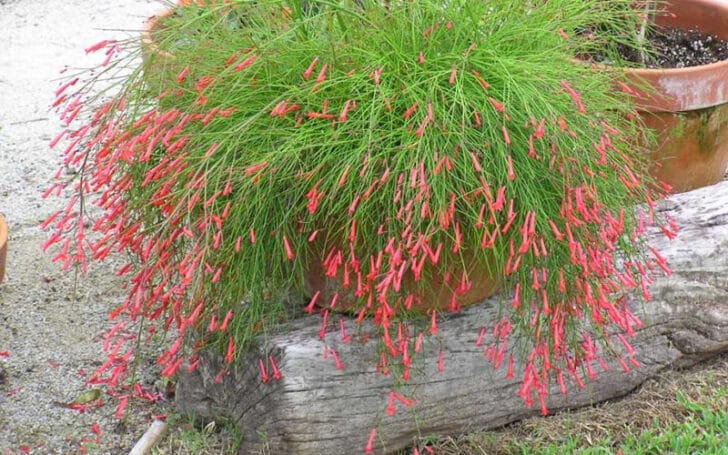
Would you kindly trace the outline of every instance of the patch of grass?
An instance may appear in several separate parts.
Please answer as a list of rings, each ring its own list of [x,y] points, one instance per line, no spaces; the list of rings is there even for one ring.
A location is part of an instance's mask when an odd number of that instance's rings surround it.
[[[194,422],[192,418],[181,416],[177,414],[170,414],[167,421],[170,426],[169,435],[152,451],[152,455],[231,455],[237,453],[243,436],[232,422],[220,422],[212,421],[202,425]]]

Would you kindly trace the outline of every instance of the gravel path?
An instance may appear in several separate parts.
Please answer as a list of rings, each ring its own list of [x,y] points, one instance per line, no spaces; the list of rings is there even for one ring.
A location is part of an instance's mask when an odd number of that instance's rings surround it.
[[[118,0],[113,2],[92,0],[0,0],[0,175],[0,210],[10,225],[8,268],[5,282],[0,285],[0,353],[0,379],[0,454],[33,453],[43,454],[78,453],[84,438],[93,440],[92,424],[99,424],[101,438],[93,450],[91,443],[85,443],[91,453],[125,453],[147,427],[153,408],[136,407],[124,431],[112,415],[116,402],[112,397],[101,395],[107,405],[82,413],[55,405],[54,401],[68,402],[86,389],[84,372],[90,373],[104,361],[98,340],[109,326],[106,316],[108,309],[121,299],[119,288],[104,270],[95,269],[74,288],[74,273],[64,273],[39,251],[45,237],[38,227],[39,222],[64,202],[59,199],[44,201],[39,197],[59,163],[58,153],[48,149],[48,142],[59,130],[59,124],[49,109],[54,90],[59,84],[59,71],[64,65],[89,66],[94,63],[82,52],[85,47],[110,37],[122,38],[137,33],[144,19],[165,7],[159,0]]]

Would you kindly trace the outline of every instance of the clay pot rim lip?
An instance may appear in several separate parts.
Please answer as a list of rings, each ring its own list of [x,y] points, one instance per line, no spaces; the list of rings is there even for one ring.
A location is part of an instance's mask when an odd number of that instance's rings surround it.
[[[3,216],[1,214],[0,217],[0,249],[4,247],[6,245],[8,236],[8,227],[6,222]]]
[[[142,46],[147,46],[151,53],[157,54],[157,53],[165,58],[174,58],[173,54],[166,52],[158,53],[158,47],[153,38],[152,33],[157,24],[163,19],[174,14],[175,11],[175,7],[171,7],[149,17],[144,21],[140,36]]]
[[[682,68],[624,68],[624,74],[631,80],[636,80],[653,87],[657,91],[652,94],[646,93],[648,102],[636,97],[636,103],[639,110],[655,112],[684,112],[711,108],[728,103],[728,90],[713,92],[712,96],[696,101],[665,93],[660,87],[660,80],[668,80],[689,86],[694,85],[696,81],[705,80],[712,81],[720,86],[728,87],[728,58],[714,63]],[[723,75],[722,82],[719,76]],[[723,92],[723,96],[718,95]]]
[[[710,73],[715,71],[728,70],[728,58],[712,63],[680,68],[641,68],[637,67],[633,68],[624,68],[626,72],[634,74],[640,77],[646,78],[652,76],[666,76],[670,75],[675,76],[696,76],[702,73]],[[726,14],[728,14],[728,10],[726,10]]]

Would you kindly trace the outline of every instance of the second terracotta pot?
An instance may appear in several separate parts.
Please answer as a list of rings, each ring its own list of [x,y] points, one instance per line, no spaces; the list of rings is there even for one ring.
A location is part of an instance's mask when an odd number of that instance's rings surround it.
[[[654,176],[672,186],[674,192],[682,192],[716,183],[722,179],[728,165],[728,59],[716,63],[685,68],[665,69],[631,69],[626,73],[635,86],[648,86],[633,97],[645,125],[653,130],[657,137],[657,145],[651,155],[655,161]],[[656,15],[656,24],[684,30],[696,30],[728,41],[728,3],[718,0],[670,0],[660,6],[661,12]]]

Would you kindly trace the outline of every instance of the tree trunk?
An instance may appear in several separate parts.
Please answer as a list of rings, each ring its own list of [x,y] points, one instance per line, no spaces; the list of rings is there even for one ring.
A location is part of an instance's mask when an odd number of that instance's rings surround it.
[[[178,411],[204,418],[231,417],[245,434],[241,453],[343,454],[364,452],[372,428],[377,427],[373,453],[390,453],[409,445],[419,436],[461,433],[497,427],[540,412],[538,407],[528,408],[517,394],[521,378],[506,379],[505,368],[495,371],[475,342],[481,327],[491,327],[499,320],[496,300],[490,300],[441,320],[437,336],[427,337],[408,382],[395,386],[392,374],[385,377],[373,368],[379,356],[378,342],[361,343],[361,334],[368,330],[366,323],[358,327],[347,319],[345,326],[356,337],[344,344],[338,329],[338,320],[331,321],[325,340],[318,339],[322,319],[312,316],[293,321],[285,334],[268,336],[220,382],[215,382],[221,360],[212,355],[204,357],[194,372],[181,374],[177,390]],[[553,384],[547,402],[550,412],[587,405],[626,394],[667,366],[686,366],[728,349],[728,180],[710,187],[678,195],[663,203],[660,210],[673,215],[681,229],[676,240],[670,241],[655,233],[649,240],[667,259],[673,271],[673,276],[660,278],[651,286],[652,301],[644,305],[634,304],[633,312],[645,323],[631,341],[640,367],[626,372],[614,362],[606,372],[595,364],[596,377],[580,389],[572,384],[565,396]],[[283,377],[262,383],[258,361],[273,356]],[[416,402],[409,408],[395,401],[395,415],[386,414],[389,394],[393,390],[405,397],[415,396]],[[326,346],[335,349],[344,368],[338,370],[330,352],[328,360],[321,359]],[[438,351],[446,351],[444,371],[438,371]],[[483,345],[492,341],[487,333]]]

